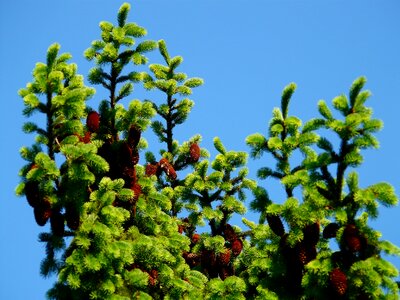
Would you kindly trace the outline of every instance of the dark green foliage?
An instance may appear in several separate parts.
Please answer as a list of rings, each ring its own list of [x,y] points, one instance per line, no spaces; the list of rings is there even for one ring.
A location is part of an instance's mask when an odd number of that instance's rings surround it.
[[[49,232],[40,234],[39,240],[45,244],[46,255],[41,264],[41,275],[58,274],[58,280],[46,296],[52,299],[396,299],[399,288],[394,279],[399,272],[381,254],[400,255],[399,248],[380,238],[380,233],[368,225],[368,218],[378,218],[378,204],[389,207],[397,204],[397,196],[389,183],[377,183],[364,188],[359,186],[358,174],[354,169],[364,161],[360,150],[379,147],[374,134],[382,128],[382,122],[372,118],[372,110],[364,105],[371,93],[363,90],[366,78],[359,78],[351,85],[349,98],[342,94],[332,100],[333,111],[322,99],[317,106],[321,116],[304,123],[297,117],[289,115],[290,102],[297,86],[293,82],[283,89],[280,108],[275,108],[266,134],[257,133],[247,137],[251,157],[257,159],[267,152],[276,162],[276,166],[261,166],[257,173],[260,179],[279,180],[287,196],[275,202],[270,199],[267,189],[248,178],[247,153],[227,150],[219,138],[213,139],[217,155],[211,159],[207,150],[201,147],[201,135],[196,135],[181,143],[174,138],[176,127],[187,119],[194,104],[188,97],[204,80],[177,71],[184,61],[180,56],[171,57],[164,40],[135,42],[146,35],[146,29],[128,21],[129,4],[124,3],[117,14],[117,25],[107,22],[100,22],[101,39],[95,40],[85,52],[86,59],[96,62],[88,75],[89,82],[104,88],[108,94],[107,100],[99,100],[96,111],[85,103],[94,93],[94,89],[85,86],[75,64],[69,64],[70,54],[59,54],[60,45],[49,46],[45,63],[38,63],[33,72],[33,81],[19,91],[25,105],[23,114],[29,117],[36,112],[45,116],[45,129],[32,122],[25,123],[23,131],[36,134],[36,144],[21,149],[21,155],[27,162],[20,172],[22,180],[16,191],[18,195],[25,195],[38,225],[44,226],[50,222]],[[159,91],[165,99],[130,101],[126,108],[122,100],[132,95],[135,84],[143,84],[146,89]],[[260,214],[258,223],[243,218],[247,231],[231,225],[233,216],[246,214],[245,200],[250,191],[255,195],[249,207]],[[159,153],[144,152],[148,145],[143,136],[150,126],[161,144]],[[165,64],[149,64],[149,72],[138,71],[149,63],[145,53],[157,48]],[[340,141],[338,145],[324,135],[326,131],[336,134]],[[302,154],[303,160],[297,162],[292,157],[298,152]]]

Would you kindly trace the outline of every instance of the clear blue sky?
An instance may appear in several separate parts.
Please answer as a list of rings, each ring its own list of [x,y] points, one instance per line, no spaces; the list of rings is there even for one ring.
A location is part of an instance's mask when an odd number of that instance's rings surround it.
[[[194,91],[195,108],[184,128],[178,130],[177,138],[182,141],[197,133],[203,135],[203,146],[211,149],[213,136],[219,136],[229,150],[248,150],[244,141],[249,134],[266,131],[272,108],[278,106],[281,92],[284,86],[293,81],[299,85],[290,111],[305,120],[316,115],[316,104],[319,99],[330,101],[334,96],[347,92],[353,80],[362,74],[368,78],[367,88],[374,94],[369,103],[374,108],[375,116],[385,122],[384,130],[377,135],[382,145],[380,149],[365,153],[365,164],[359,169],[362,187],[381,181],[391,182],[398,194],[400,190],[398,149],[400,100],[398,91],[400,86],[400,2],[394,1],[300,1],[270,0],[248,1],[204,0],[200,1],[176,0],[142,0],[131,2],[132,9],[129,19],[148,29],[148,39],[165,39],[172,55],[183,55],[184,61],[181,70],[189,75],[203,77],[206,85]],[[82,53],[99,34],[98,23],[103,20],[115,22],[117,10],[124,1],[71,0],[67,1],[4,1],[0,2],[0,58],[1,116],[0,121],[2,158],[0,200],[0,299],[44,299],[45,292],[52,284],[54,279],[46,280],[39,276],[39,264],[44,255],[44,248],[37,240],[40,229],[35,223],[32,211],[25,199],[14,196],[14,188],[19,182],[18,171],[24,162],[19,158],[19,147],[32,144],[33,136],[22,134],[22,101],[16,91],[31,80],[31,72],[36,62],[45,60],[46,49],[52,42],[60,42],[63,52],[70,52],[78,65],[80,74],[86,75],[91,65],[83,59]],[[372,225],[383,232],[383,237],[400,246],[400,236],[397,222],[400,215],[400,207],[381,210],[380,218]],[[255,179],[255,171],[262,166],[271,165],[272,160],[265,155],[262,160],[250,161],[251,176]],[[260,182],[274,194],[279,187],[279,182]],[[90,104],[95,107],[103,91],[98,87],[98,92]],[[400,259],[390,259],[399,269]],[[133,96],[141,99],[145,97],[138,88],[139,93]]]

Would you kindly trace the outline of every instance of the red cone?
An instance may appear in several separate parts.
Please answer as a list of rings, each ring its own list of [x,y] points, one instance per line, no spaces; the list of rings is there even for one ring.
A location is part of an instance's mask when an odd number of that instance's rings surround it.
[[[345,273],[338,268],[336,268],[330,272],[329,277],[330,283],[335,292],[340,296],[342,296],[346,293],[348,285],[347,284],[347,277]]]
[[[86,124],[89,131],[93,133],[98,131],[99,130],[100,122],[100,116],[96,111],[92,111],[90,112],[89,112],[87,117]]]
[[[191,240],[193,244],[196,244],[200,241],[201,237],[199,234],[195,233],[195,235],[194,233]]]
[[[176,172],[173,167],[166,158],[162,158],[159,162],[160,167],[165,173],[170,180],[174,180],[178,177],[177,176]]]
[[[347,224],[343,232],[343,240],[345,244],[346,247],[352,252],[357,252],[361,250],[362,246],[362,241],[358,228],[353,224]]]
[[[226,249],[225,252],[219,254],[218,256],[218,260],[219,264],[223,266],[227,266],[229,264],[231,256],[231,251],[230,249]]]
[[[238,256],[241,252],[243,248],[243,242],[239,239],[237,239],[233,241],[231,246],[232,250],[232,253],[236,256]]]
[[[197,162],[199,160],[201,153],[201,151],[199,145],[197,143],[193,143],[192,145],[191,143],[189,154],[190,152],[190,161],[193,162]]]
[[[236,238],[237,240],[237,235],[233,228],[230,224],[226,224],[224,230],[224,236],[226,241],[233,242]]]

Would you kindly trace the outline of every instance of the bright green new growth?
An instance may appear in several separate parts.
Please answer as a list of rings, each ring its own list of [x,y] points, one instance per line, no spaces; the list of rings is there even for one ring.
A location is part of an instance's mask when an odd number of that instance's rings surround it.
[[[26,133],[37,133],[33,146],[21,148],[21,155],[28,163],[19,171],[22,181],[15,192],[25,196],[33,209],[36,222],[42,227],[50,220],[50,231],[40,234],[39,239],[46,244],[46,256],[41,265],[42,275],[58,274],[58,280],[47,295],[49,299],[396,299],[399,290],[394,278],[398,276],[398,270],[382,257],[382,253],[389,255],[400,255],[400,248],[381,238],[381,234],[368,225],[368,218],[378,218],[379,204],[389,207],[397,204],[398,200],[393,187],[386,182],[360,188],[358,174],[355,170],[363,161],[362,150],[380,146],[373,134],[382,128],[382,122],[372,118],[372,110],[364,105],[371,94],[364,90],[365,78],[359,78],[351,85],[349,96],[341,95],[332,100],[333,111],[322,99],[318,104],[319,117],[303,123],[298,117],[289,114],[290,101],[297,87],[293,82],[283,89],[280,108],[274,108],[266,135],[257,133],[247,137],[251,157],[259,160],[266,152],[276,161],[276,165],[260,167],[257,174],[261,181],[270,177],[279,180],[286,194],[285,199],[270,199],[267,189],[248,178],[247,153],[227,150],[219,138],[213,140],[218,154],[212,159],[207,150],[200,147],[201,135],[196,135],[181,143],[174,138],[175,128],[185,122],[195,102],[187,98],[204,80],[177,71],[184,60],[179,56],[171,57],[164,40],[135,42],[146,35],[146,29],[127,21],[130,5],[124,2],[117,15],[117,25],[107,22],[100,22],[101,39],[95,40],[85,52],[85,57],[96,65],[88,74],[89,83],[104,87],[108,94],[108,99],[98,99],[98,112],[85,104],[94,94],[94,89],[85,86],[75,64],[69,64],[70,54],[59,54],[60,45],[49,46],[46,62],[37,64],[33,72],[33,81],[19,91],[25,105],[24,113],[28,118],[37,111],[46,117],[45,127],[29,121],[22,128]],[[249,207],[260,214],[259,223],[243,218],[247,231],[231,224],[232,216],[246,214],[245,200],[249,190],[255,195]],[[143,84],[146,89],[158,91],[164,99],[147,100],[131,99],[126,107],[122,101],[132,95],[134,84]],[[162,145],[159,153],[143,152],[149,145],[142,135],[150,126]],[[150,73],[138,71],[149,63],[145,53],[157,49],[166,64],[149,64]],[[326,132],[335,133],[340,144],[327,138]],[[301,162],[294,159],[296,152],[303,154]]]
[[[398,201],[392,186],[386,183],[379,183],[363,189],[358,186],[358,175],[355,171],[347,172],[350,168],[358,167],[363,161],[361,150],[378,147],[378,142],[372,134],[382,128],[382,122],[372,118],[372,110],[363,105],[371,93],[362,90],[366,80],[362,77],[354,82],[350,90],[349,100],[345,95],[337,96],[332,102],[334,108],[342,115],[343,119],[336,118],[326,103],[322,99],[317,105],[322,118],[311,119],[303,125],[299,119],[289,116],[287,107],[295,87],[293,84],[286,87],[282,96],[282,109],[275,109],[270,124],[268,138],[258,133],[248,137],[247,142],[251,149],[252,157],[259,158],[265,152],[272,154],[277,162],[275,169],[264,167],[259,169],[258,176],[262,179],[269,177],[279,179],[285,190],[288,198],[281,204],[273,204],[265,190],[259,187],[251,206],[255,210],[261,212],[260,225],[249,225],[252,229],[251,243],[257,250],[248,252],[247,256],[243,256],[242,267],[248,278],[248,284],[256,289],[261,297],[294,298],[301,297],[322,299],[331,293],[351,299],[363,297],[381,298],[387,296],[396,297],[398,290],[397,284],[392,279],[398,275],[398,270],[380,256],[381,251],[391,255],[400,255],[400,249],[388,242],[380,239],[380,233],[367,226],[368,217],[376,218],[378,214],[378,203],[388,206],[396,205]],[[323,129],[336,133],[340,140],[340,148],[335,150],[333,144],[326,138],[319,135]],[[339,269],[347,275],[345,283],[341,282],[343,290],[340,291],[331,275],[334,269]],[[299,165],[292,166],[289,159],[293,152],[298,150],[302,152],[304,159]],[[279,232],[272,215],[280,217],[287,225],[287,233]],[[336,237],[338,251],[331,250],[328,238]],[[293,190],[300,187],[302,192],[302,202],[294,197]],[[287,279],[291,282],[291,289],[283,288]],[[263,282],[258,281],[260,274],[268,274]],[[320,225],[324,228],[322,237],[320,237]],[[337,232],[329,232],[335,225]],[[273,243],[265,243],[265,239],[270,239]],[[269,227],[263,224],[267,219]]]

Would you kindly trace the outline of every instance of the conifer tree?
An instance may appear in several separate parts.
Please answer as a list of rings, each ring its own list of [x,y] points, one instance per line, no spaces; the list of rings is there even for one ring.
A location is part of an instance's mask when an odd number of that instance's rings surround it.
[[[46,246],[46,254],[41,264],[41,275],[57,274],[57,281],[46,295],[51,299],[397,299],[399,289],[395,280],[399,271],[381,255],[400,255],[400,249],[382,238],[368,223],[369,218],[378,218],[378,205],[393,206],[398,200],[392,186],[386,182],[360,188],[356,169],[363,161],[362,150],[379,146],[374,134],[382,128],[382,121],[372,118],[372,110],[364,104],[371,94],[363,89],[366,82],[364,76],[354,80],[348,96],[340,95],[332,100],[333,112],[322,99],[318,104],[319,117],[303,123],[299,118],[289,115],[289,105],[297,85],[289,84],[283,91],[280,108],[275,108],[266,134],[256,133],[246,139],[252,159],[260,159],[263,154],[272,155],[277,165],[261,167],[258,171],[259,182],[248,178],[247,153],[228,150],[219,138],[214,138],[214,147],[218,154],[211,159],[208,151],[201,147],[201,136],[196,133],[183,142],[176,140],[176,127],[185,123],[195,103],[189,97],[195,88],[203,85],[203,80],[178,71],[183,61],[182,56],[171,56],[164,41],[143,40],[147,30],[134,23],[128,22],[129,4],[125,2],[119,9],[116,23],[100,22],[101,38],[94,41],[83,55],[95,64],[88,74],[89,83],[106,91],[108,99],[97,99],[94,88],[87,87],[68,53],[60,53],[60,45],[54,44],[48,48],[46,62],[35,64],[32,82],[18,92],[26,105],[23,114],[28,117],[35,113],[42,114],[45,126],[27,121],[23,127],[24,132],[37,134],[32,147],[21,147],[21,156],[27,161],[20,171],[21,183],[16,189],[17,195],[24,195],[33,210],[33,218],[39,226],[51,225],[38,237]],[[244,200],[252,194],[250,209],[260,214],[259,220],[243,219],[245,231],[231,221],[234,214],[244,215],[246,211]],[[286,195],[284,199],[271,199],[262,180],[268,177],[279,180]],[[138,83],[148,90],[157,90],[157,98],[149,100],[130,99]],[[158,139],[160,145],[149,145],[142,135],[151,128]],[[145,55],[151,51],[159,52],[162,63],[151,63]],[[304,159],[298,162],[292,156],[299,151]]]

